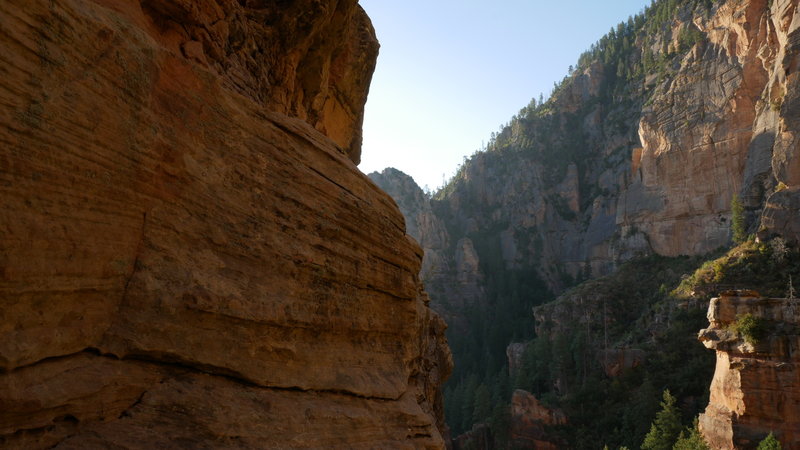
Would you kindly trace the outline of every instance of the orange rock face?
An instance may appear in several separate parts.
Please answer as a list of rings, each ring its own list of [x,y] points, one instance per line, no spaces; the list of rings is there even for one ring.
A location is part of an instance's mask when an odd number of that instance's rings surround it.
[[[638,130],[643,149],[633,157],[634,176],[617,217],[645,232],[654,251],[661,255],[701,254],[729,242],[730,200],[741,191],[744,172],[756,170],[751,160],[755,151],[749,148],[759,130],[754,124],[757,115],[769,115],[768,121],[773,127],[775,119],[768,106],[758,103],[767,84],[776,46],[771,39],[776,31],[770,27],[768,10],[765,0],[753,0],[744,2],[723,2],[708,21],[685,25],[692,28],[698,27],[708,35],[708,43],[697,46],[685,56],[675,78],[643,113]],[[709,177],[717,181],[710,184]]]
[[[800,402],[800,388],[797,349],[800,344],[797,327],[800,322],[800,304],[795,300],[724,296],[712,299],[708,315],[710,327],[700,332],[699,338],[705,346],[716,351],[717,363],[710,390],[710,401],[705,413],[700,416],[700,430],[713,449],[734,449],[755,448],[761,440],[771,432],[781,441],[784,449],[800,449],[800,417],[797,406]],[[744,314],[750,314],[766,321],[768,334],[753,344],[730,326]]]
[[[0,222],[0,444],[12,447],[162,447],[166,445],[241,447],[443,447],[440,385],[452,368],[442,320],[430,310],[418,276],[422,250],[406,236],[403,219],[392,200],[358,171],[361,115],[378,46],[368,19],[355,1],[292,1],[280,7],[256,1],[224,1],[11,0],[0,4],[0,191],[3,204]]]

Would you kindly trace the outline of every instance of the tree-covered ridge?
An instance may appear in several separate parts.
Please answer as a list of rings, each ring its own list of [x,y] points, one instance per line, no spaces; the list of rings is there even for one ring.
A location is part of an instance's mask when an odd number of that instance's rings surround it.
[[[596,94],[582,103],[573,116],[580,118],[599,103],[609,106],[619,102],[632,109],[647,102],[661,82],[670,76],[675,62],[706,36],[689,20],[682,21],[677,36],[673,36],[672,23],[681,17],[685,19],[695,16],[710,17],[714,7],[714,0],[653,0],[641,12],[618,24],[580,55],[576,64],[560,82],[556,83],[547,99],[541,94],[534,98],[497,131],[491,133],[488,143],[463,163],[447,183],[433,195],[440,199],[446,197],[464,175],[466,165],[479,154],[492,151],[512,150],[523,151],[538,148],[545,153],[543,160],[544,164],[553,160],[575,160],[578,155],[568,152],[581,142],[564,143],[553,147],[544,130],[560,129],[579,130],[574,123],[565,123],[552,116],[564,111],[565,94],[581,77],[591,73],[603,79]],[[611,117],[621,130],[627,126],[623,117]],[[676,37],[679,45],[670,45]],[[564,158],[553,158],[554,154]]]
[[[521,370],[512,375],[517,387],[528,390],[547,403],[565,410],[571,422],[560,430],[573,448],[596,448],[597,441],[615,448],[622,446],[638,448],[648,431],[657,409],[661,392],[668,388],[683,403],[682,420],[687,426],[706,403],[709,382],[713,373],[714,357],[696,342],[696,331],[706,325],[705,310],[678,301],[670,293],[685,275],[700,265],[705,257],[666,258],[654,255],[627,262],[613,275],[588,281],[568,291],[553,302],[537,308],[537,335],[528,345]],[[609,372],[615,360],[625,354],[636,355],[636,363],[616,374]]]
[[[713,8],[713,0],[670,0],[654,1],[638,14],[617,25],[579,57],[577,66],[578,70],[586,70],[592,63],[599,62],[610,69],[616,69],[615,75],[619,79],[629,80],[653,73],[653,69],[657,68],[656,61],[687,51],[702,38],[702,33],[692,24],[687,24],[681,28],[679,38],[680,46],[672,49],[657,37],[668,31],[668,27],[680,13],[708,16]]]

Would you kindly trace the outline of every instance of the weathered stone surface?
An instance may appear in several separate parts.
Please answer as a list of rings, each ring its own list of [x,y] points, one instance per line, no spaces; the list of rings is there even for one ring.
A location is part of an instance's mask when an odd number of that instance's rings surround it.
[[[772,166],[776,180],[790,186],[800,185],[800,163],[797,149],[800,144],[800,68],[800,11],[796,1],[782,0],[773,3],[772,25],[776,31],[776,37],[779,44],[778,51],[775,56],[775,70],[773,75],[770,102],[772,109],[778,110],[780,119],[775,135],[775,142],[772,157]]]
[[[259,1],[205,0],[199,1],[141,0],[141,9],[149,25],[158,31],[157,41],[168,49],[200,63],[219,76],[224,86],[256,100],[272,110],[305,120],[337,143],[356,163],[360,161],[363,108],[374,68],[378,47],[370,21],[354,0],[332,1],[296,0],[284,3],[279,7]],[[108,4],[127,9],[123,2],[116,0],[103,0]]]
[[[146,391],[166,378],[166,368],[142,362],[122,362],[113,358],[97,356],[89,351],[55,358],[2,375],[0,386],[0,443],[12,447],[45,448],[53,446],[66,437],[78,433],[82,423],[99,423],[116,420],[132,405],[136,404]]]
[[[709,405],[700,417],[700,430],[713,449],[753,448],[772,431],[786,449],[800,449],[800,408],[800,389],[797,353],[800,346],[800,304],[795,300],[762,298],[750,296],[722,296],[711,300],[708,314],[710,327],[700,332],[699,338],[707,348],[715,349],[717,360],[715,373],[711,384]],[[768,321],[768,334],[755,343],[747,340],[730,326],[745,313]]]
[[[749,147],[753,137],[753,125],[756,115],[765,107],[759,102],[768,79],[764,50],[773,50],[768,38],[769,28],[766,1],[755,0],[746,2],[727,2],[721,5],[707,23],[696,21],[707,37],[708,42],[698,44],[680,63],[680,69],[672,80],[656,88],[661,90],[650,107],[644,109],[639,128],[639,136],[643,147],[638,174],[627,188],[617,221],[634,225],[646,234],[653,250],[661,255],[699,254],[726,244],[729,240],[730,199],[740,191]]]
[[[452,367],[444,335],[444,322],[429,309],[419,278],[422,249],[405,235],[404,220],[391,199],[357,170],[360,119],[377,47],[368,19],[354,1],[298,1],[273,5],[261,2],[68,0],[26,2],[14,0],[0,4],[0,195],[4,205],[0,217],[0,438],[6,446],[159,447],[174,441],[190,447],[443,447],[440,385]]]
[[[0,423],[6,444],[12,447],[101,448],[165,448],[177,446],[192,448],[369,448],[381,447],[410,448],[439,446],[436,440],[422,436],[430,430],[430,417],[421,411],[413,395],[408,394],[396,401],[379,401],[335,393],[273,389],[243,384],[236,380],[160,363],[125,361],[84,353],[18,370],[7,376],[0,386],[0,404],[15,406],[14,414],[4,414]]]

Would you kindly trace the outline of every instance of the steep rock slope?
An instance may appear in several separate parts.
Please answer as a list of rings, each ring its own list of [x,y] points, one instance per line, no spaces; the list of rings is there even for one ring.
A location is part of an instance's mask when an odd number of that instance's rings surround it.
[[[8,447],[290,447],[443,447],[440,385],[452,367],[441,320],[430,308],[418,276],[422,255],[421,248],[406,236],[403,218],[390,198],[358,171],[361,115],[378,47],[371,24],[355,1],[291,1],[276,5],[253,1],[63,0],[31,2],[14,0],[0,3],[0,191],[4,206],[0,216],[0,443]]]
[[[800,391],[797,384],[798,372],[797,348],[800,343],[798,328],[800,321],[800,306],[797,299],[773,299],[732,292],[712,300],[708,311],[709,327],[700,332],[699,338],[706,347],[716,351],[716,369],[711,386],[710,402],[704,414],[700,415],[700,430],[713,449],[753,448],[770,433],[774,433],[786,449],[800,449],[800,419],[797,407],[800,402]],[[733,325],[748,314],[762,326],[743,332]]]

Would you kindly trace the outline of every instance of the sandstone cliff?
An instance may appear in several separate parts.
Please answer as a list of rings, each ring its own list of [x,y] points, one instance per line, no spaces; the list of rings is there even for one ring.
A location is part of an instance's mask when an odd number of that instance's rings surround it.
[[[286,2],[230,1],[13,0],[0,3],[0,188],[3,207],[0,216],[0,443],[10,448],[319,447],[443,447],[440,385],[452,368],[442,320],[430,310],[419,276],[422,249],[406,236],[404,221],[392,200],[358,171],[361,116],[378,47],[370,22],[355,0]]]
[[[755,448],[771,431],[780,440],[785,449],[800,449],[800,420],[797,406],[800,402],[800,392],[797,385],[798,373],[797,349],[800,344],[800,306],[797,299],[781,299],[761,298],[743,293],[732,292],[712,300],[708,312],[709,328],[700,331],[699,338],[705,346],[716,351],[716,369],[711,386],[710,402],[704,414],[700,415],[700,430],[713,449]],[[744,331],[734,325],[748,314],[761,322],[761,330]]]

